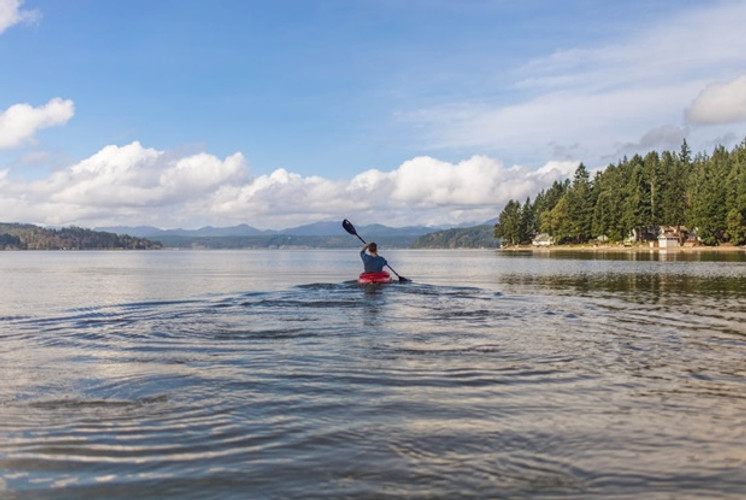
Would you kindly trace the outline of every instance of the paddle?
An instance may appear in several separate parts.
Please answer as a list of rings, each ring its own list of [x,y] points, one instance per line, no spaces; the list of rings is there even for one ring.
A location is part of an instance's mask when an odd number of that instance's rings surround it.
[[[366,245],[366,242],[357,232],[355,228],[352,223],[348,219],[344,219],[342,223],[343,228],[350,234],[355,236],[359,239]],[[398,278],[400,282],[407,282],[412,281],[400,275],[387,263],[386,265]]]

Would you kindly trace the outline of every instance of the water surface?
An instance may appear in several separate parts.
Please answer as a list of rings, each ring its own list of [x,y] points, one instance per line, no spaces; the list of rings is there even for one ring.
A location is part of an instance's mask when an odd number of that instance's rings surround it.
[[[0,254],[0,442],[0,498],[742,498],[746,492],[746,282],[746,262],[740,252],[726,257],[647,254],[595,255],[500,254],[490,251],[393,251],[384,253],[396,270],[415,282],[364,289],[352,281],[361,266],[355,251],[20,252]]]

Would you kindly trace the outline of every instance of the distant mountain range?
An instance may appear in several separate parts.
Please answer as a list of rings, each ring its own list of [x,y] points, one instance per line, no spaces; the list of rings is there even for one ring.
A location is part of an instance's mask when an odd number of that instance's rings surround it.
[[[280,230],[261,230],[245,224],[227,227],[216,227],[208,226],[197,229],[162,229],[151,226],[123,226],[99,227],[95,230],[157,241],[166,247],[177,248],[231,249],[252,248],[350,248],[360,246],[360,241],[345,232],[340,221],[323,221]],[[488,221],[479,225],[480,230],[477,238],[472,226],[452,228],[420,226],[391,227],[380,224],[375,224],[356,226],[357,232],[368,241],[377,241],[382,248],[408,248],[414,246],[420,248],[492,247],[494,242],[490,241],[491,229],[485,229],[485,226],[493,227],[494,221]]]
[[[152,238],[163,236],[215,237],[238,236],[256,236],[263,235],[265,232],[244,224],[236,226],[219,228],[209,226],[194,230],[176,229],[162,229],[151,226],[122,226],[100,227],[95,228],[95,230],[109,232],[117,234],[126,234],[139,237]]]
[[[150,226],[140,226],[132,227],[124,226],[102,227],[94,228],[98,231],[148,238],[156,238],[176,236],[193,238],[216,237],[222,238],[229,237],[244,237],[284,235],[289,236],[337,236],[345,233],[340,221],[325,221],[279,230],[261,230],[245,224],[228,227],[217,227],[208,226],[197,229],[161,229]],[[443,229],[439,227],[413,226],[394,228],[379,224],[356,226],[357,232],[370,238],[381,237],[408,236],[419,236]]]
[[[128,227],[124,226],[99,228],[92,230],[78,227],[60,228],[44,228],[28,224],[0,223],[0,250],[51,249],[152,249],[163,248],[237,249],[256,248],[351,248],[360,246],[360,241],[345,232],[340,221],[327,221],[280,230],[260,230],[244,224],[230,227],[217,228],[209,226],[194,230],[175,229],[166,230],[148,226]],[[482,225],[439,230],[424,226],[414,226],[395,228],[377,224],[356,227],[358,233],[368,241],[376,241],[383,249],[398,248],[486,248],[495,246],[492,221]]]

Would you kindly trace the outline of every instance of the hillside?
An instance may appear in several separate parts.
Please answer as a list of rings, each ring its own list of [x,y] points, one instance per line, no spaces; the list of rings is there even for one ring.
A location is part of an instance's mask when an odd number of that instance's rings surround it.
[[[96,229],[109,232],[156,239],[166,247],[173,248],[228,249],[253,248],[257,249],[296,248],[354,248],[361,245],[360,241],[344,231],[340,221],[325,221],[279,230],[260,230],[244,224],[238,226],[217,228],[208,226],[198,229],[162,229],[146,226],[132,227],[120,226]],[[394,228],[378,224],[358,226],[357,231],[369,241],[375,241],[383,248],[409,248],[416,238],[433,230],[433,228],[422,226],[414,226]]]
[[[95,230],[141,237],[158,239],[170,237],[189,238],[205,238],[256,237],[259,242],[264,237],[282,236],[319,237],[337,236],[341,234],[346,234],[342,228],[341,221],[322,221],[305,225],[277,230],[261,230],[245,224],[228,227],[216,227],[208,226],[197,229],[161,229],[150,226],[137,226],[133,227],[123,226],[100,227]],[[426,234],[439,228],[422,226],[392,227],[379,224],[357,225],[358,232],[369,238],[414,237]]]
[[[229,249],[243,249],[247,248],[258,249],[321,248],[357,248],[363,245],[358,239],[344,233],[337,235],[324,236],[279,234],[275,235],[251,236],[197,237],[168,235],[159,237],[159,241],[166,247],[170,248]],[[384,249],[396,248],[409,248],[417,236],[383,236],[374,240]],[[367,239],[374,241],[373,237]]]
[[[157,249],[163,247],[160,243],[141,238],[91,230],[78,227],[70,227],[58,229],[49,229],[29,224],[5,223],[0,223],[0,250],[92,250],[125,249]]]
[[[414,241],[411,248],[445,248],[449,249],[464,248],[496,248],[498,243],[494,236],[494,227],[490,225],[482,225],[466,228],[457,228],[439,231],[431,233],[421,236]]]
[[[268,249],[289,248],[356,248],[362,245],[358,239],[344,232],[339,224],[319,224],[287,229],[282,232],[260,231],[245,225],[228,228],[204,228],[197,230],[163,230],[147,227],[127,228],[123,227],[111,228],[118,232],[85,229],[76,226],[58,229],[49,229],[29,224],[9,223],[0,223],[0,250],[80,250],[103,249],[156,249],[164,247],[171,248],[226,249],[264,248]],[[362,226],[357,230],[369,241],[376,241],[382,249],[405,248],[492,248],[499,246],[493,236],[493,225],[484,225],[466,228],[456,228],[427,233],[427,227],[392,228],[374,224],[369,226]],[[159,240],[155,241],[142,237],[144,233]]]

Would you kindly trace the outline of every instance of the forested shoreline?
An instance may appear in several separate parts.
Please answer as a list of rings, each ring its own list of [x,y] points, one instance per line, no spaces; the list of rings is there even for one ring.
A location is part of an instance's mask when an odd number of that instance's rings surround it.
[[[87,229],[74,226],[58,229],[49,229],[29,224],[7,223],[0,223],[0,250],[97,250],[120,249],[134,250],[143,249],[158,249],[163,247],[160,243],[141,238]]]
[[[542,233],[549,235],[556,244],[581,244],[597,241],[619,243],[631,238],[640,240],[664,226],[688,228],[701,244],[713,246],[723,244],[742,245],[746,243],[746,139],[730,151],[722,146],[717,146],[711,154],[699,153],[694,157],[685,140],[678,152],[653,152],[624,159],[591,176],[582,162],[576,170],[572,180],[557,181],[549,188],[540,192],[533,201],[528,197],[524,203],[511,199],[505,206],[494,229],[495,237],[500,238],[505,246],[530,244],[533,238]]]
[[[481,225],[464,228],[456,228],[438,231],[426,234],[419,237],[413,242],[410,248],[418,249],[431,248],[446,249],[469,248],[493,248],[499,246],[493,235],[493,227],[490,225]]]

